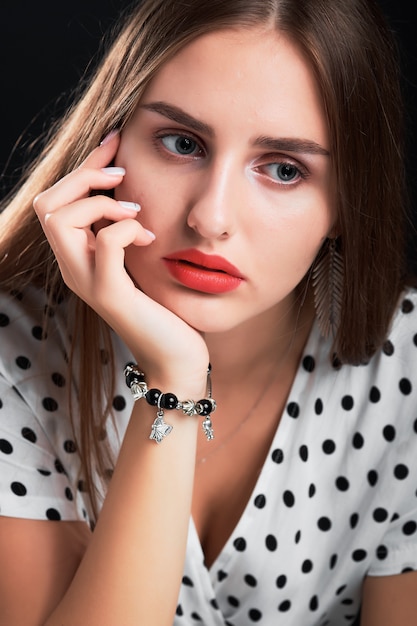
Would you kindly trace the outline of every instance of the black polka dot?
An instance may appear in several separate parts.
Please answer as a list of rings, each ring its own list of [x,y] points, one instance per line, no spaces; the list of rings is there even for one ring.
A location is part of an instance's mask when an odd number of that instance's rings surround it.
[[[355,562],[359,562],[365,560],[367,556],[367,552],[363,549],[356,549],[352,554],[352,558]]]
[[[280,589],[284,588],[287,582],[287,578],[285,575],[281,575],[277,577],[276,582],[276,586]]]
[[[57,410],[58,408],[58,404],[55,399],[48,397],[47,397],[42,400],[42,404],[45,410],[49,412],[53,412]]]
[[[309,559],[307,559],[303,561],[301,569],[304,574],[310,573],[311,572],[313,568],[313,564],[311,560]]]
[[[241,537],[237,538],[236,538],[233,543],[234,548],[239,552],[242,552],[246,550],[247,544],[245,539]]]
[[[308,494],[309,498],[315,497],[314,496],[316,492],[316,488],[314,484],[312,482],[309,487]]]
[[[411,521],[407,522],[403,525],[402,530],[403,534],[407,535],[407,536],[411,535],[415,533],[417,529],[417,523],[414,521]]]
[[[82,493],[86,493],[87,491],[87,485],[85,481],[83,480],[79,480],[77,486],[78,491]]]
[[[291,607],[291,602],[288,600],[284,600],[286,601],[281,602],[279,606],[278,605],[278,610],[281,612],[285,612],[289,611]]]
[[[234,596],[229,595],[227,599],[229,604],[234,607],[236,607],[236,608],[240,606],[240,602],[239,599]]]
[[[358,513],[353,513],[350,517],[349,524],[350,522],[350,526],[353,530],[356,527],[359,521],[359,517]]]
[[[201,622],[202,620],[201,616],[196,612],[192,612],[191,614],[191,618],[195,621],[197,621]]]
[[[254,588],[255,587],[257,586],[257,581],[255,577],[250,574],[248,574],[244,576],[244,580],[247,585]]]
[[[46,512],[46,516],[48,520],[54,521],[58,521],[61,520],[61,516],[60,514],[57,510],[53,508],[49,508]]]
[[[260,621],[262,618],[262,612],[257,609],[253,608],[249,610],[248,615],[251,621],[256,622]]]
[[[271,457],[273,462],[279,464],[283,462],[284,458],[284,454],[282,450],[280,449],[276,449],[272,452]]]
[[[337,355],[338,354],[333,354],[332,357],[332,367],[336,370],[340,370],[342,366],[342,363],[340,359]]]
[[[414,307],[414,305],[412,301],[408,299],[404,299],[401,306],[401,309],[404,314],[408,314],[413,311]]]
[[[299,405],[295,402],[290,402],[287,406],[287,412],[290,417],[294,418],[298,418],[300,413]]]
[[[278,545],[278,544],[277,540],[275,536],[271,534],[270,534],[266,537],[265,542],[266,546],[269,551],[274,551],[277,549]]]
[[[341,476],[339,476],[335,481],[337,489],[341,491],[347,491],[349,488],[349,482],[345,477]]]
[[[299,450],[299,454],[302,461],[306,462],[308,459],[308,448],[306,445],[302,445]]]
[[[46,477],[51,475],[51,471],[50,470],[42,469],[44,468],[40,468],[36,470],[38,471],[38,473]]]
[[[217,578],[220,583],[228,577],[228,574],[222,570],[219,570],[217,573]]]
[[[373,518],[376,522],[381,523],[387,520],[388,516],[388,511],[385,509],[381,507],[377,508],[373,511]]]
[[[0,327],[6,327],[10,323],[10,319],[9,318],[6,314],[2,313],[0,313]]]
[[[319,606],[318,597],[315,595],[310,599],[309,608],[311,612],[317,611]]]
[[[399,383],[399,387],[402,394],[404,395],[408,395],[411,393],[412,389],[412,385],[409,379],[405,378],[402,378]]]
[[[352,440],[352,444],[355,449],[361,449],[364,445],[364,439],[363,437],[359,432],[355,433]]]
[[[210,604],[214,609],[219,610],[219,607],[216,599],[214,598],[213,597],[210,601]]]
[[[349,411],[353,408],[354,404],[354,400],[352,396],[348,395],[347,395],[343,397],[341,402],[343,410]]]
[[[295,497],[293,493],[291,491],[287,490],[283,493],[283,500],[285,504],[287,507],[291,507],[294,506],[295,502]]]
[[[322,448],[324,453],[329,455],[334,453],[335,449],[336,449],[336,445],[334,441],[330,439],[323,441]]]
[[[19,368],[25,370],[29,369],[31,367],[31,363],[29,359],[28,358],[23,356],[20,356],[16,358],[16,363]]]
[[[371,403],[377,403],[380,401],[381,397],[381,393],[379,389],[375,386],[373,386],[370,391],[369,398]]]
[[[377,484],[378,480],[378,473],[374,470],[370,470],[367,475],[368,483],[373,487]]]
[[[255,507],[261,509],[265,507],[266,503],[266,497],[262,494],[258,494],[260,495],[257,495],[254,501],[254,503]]]
[[[27,492],[26,486],[19,482],[12,482],[11,485],[11,490],[15,495],[20,496],[24,496],[28,493]]]
[[[323,403],[321,399],[319,398],[317,399],[316,399],[314,408],[315,412],[317,415],[321,415],[323,411]]]
[[[407,467],[403,464],[399,464],[395,466],[394,471],[394,475],[397,479],[402,480],[408,477],[409,471]]]
[[[53,382],[57,387],[61,388],[65,386],[66,382],[65,378],[60,373],[54,372],[51,377]]]
[[[76,445],[74,441],[70,440],[66,440],[63,445],[65,452],[72,454],[76,452]]]
[[[189,587],[194,587],[194,584],[190,577],[184,575],[182,579],[182,584]]]
[[[34,326],[32,329],[32,336],[37,340],[41,341],[47,338],[47,334],[41,326]]]
[[[343,585],[339,587],[336,591],[336,596],[340,596],[345,590],[346,589],[346,585]]]
[[[387,442],[391,442],[395,439],[396,433],[395,428],[391,425],[386,425],[383,430],[383,436]]]
[[[337,554],[333,554],[330,559],[329,566],[330,569],[332,570],[336,567],[338,559],[338,555]]]
[[[309,355],[305,356],[302,362],[303,367],[307,372],[311,372],[314,371],[315,367],[315,358]]]
[[[386,546],[382,545],[381,545],[376,548],[376,556],[378,560],[383,560],[387,558],[388,554],[388,550]]]
[[[181,617],[182,615],[183,617],[183,610],[181,606],[182,605],[178,605],[176,611],[176,615]]]
[[[60,460],[58,459],[56,459],[54,464],[55,468],[58,473],[65,473],[65,470]]]
[[[73,496],[72,490],[68,487],[65,490],[65,494],[66,498],[70,501],[73,501],[74,497]]]
[[[297,544],[300,542],[301,538],[301,532],[302,531],[298,530],[295,535],[294,541],[296,545]]]
[[[392,356],[393,355],[395,350],[394,346],[390,340],[387,340],[383,345],[382,349],[383,349],[384,354],[388,356]]]
[[[25,427],[21,430],[21,434],[23,438],[31,442],[32,443],[36,443],[37,439],[37,437],[35,433],[31,428]]]
[[[319,519],[317,523],[317,524],[320,530],[325,531],[329,531],[331,528],[331,520],[328,518],[324,516],[320,518]]]
[[[0,452],[1,452],[8,455],[13,453],[13,447],[11,443],[7,440],[3,439],[0,439]]]
[[[114,397],[113,402],[113,408],[117,411],[123,411],[126,407],[126,401],[124,397],[119,395],[119,396]]]

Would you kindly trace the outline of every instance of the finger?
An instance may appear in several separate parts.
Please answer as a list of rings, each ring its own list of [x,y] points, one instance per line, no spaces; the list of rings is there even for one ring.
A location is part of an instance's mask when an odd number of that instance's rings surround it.
[[[37,195],[33,203],[35,211],[40,218],[60,205],[67,204],[80,197],[86,197],[95,189],[111,189],[116,186],[122,181],[125,172],[123,168],[107,167],[116,154],[120,141],[119,133],[114,133],[98,147],[92,151],[79,168],[66,175],[51,187]]]
[[[131,202],[117,201],[107,196],[101,195],[97,195],[77,200],[67,205],[61,206],[53,211],[44,215],[44,228],[45,232],[50,231],[59,233],[62,229],[84,228],[88,228],[92,225],[104,219],[114,222],[137,215],[141,208],[139,204]]]

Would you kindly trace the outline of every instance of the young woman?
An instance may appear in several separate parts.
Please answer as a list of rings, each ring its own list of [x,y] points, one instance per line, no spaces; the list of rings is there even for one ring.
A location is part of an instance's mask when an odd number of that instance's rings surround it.
[[[246,626],[252,623],[314,626],[352,624],[360,613],[362,626],[413,625],[417,608],[417,397],[417,294],[404,281],[404,215],[401,115],[395,47],[374,2],[367,0],[211,0],[146,0],[133,11],[83,97],[62,122],[0,218],[0,312],[0,622],[9,626],[101,624]]]

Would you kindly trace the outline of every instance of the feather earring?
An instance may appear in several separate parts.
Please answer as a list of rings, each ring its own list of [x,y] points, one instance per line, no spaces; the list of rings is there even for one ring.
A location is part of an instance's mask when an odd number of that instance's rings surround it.
[[[337,248],[336,239],[329,239],[327,246],[319,256],[313,268],[312,277],[316,314],[320,330],[324,337],[330,336],[335,337],[340,324],[342,304],[343,280],[344,275],[343,260],[342,256]]]

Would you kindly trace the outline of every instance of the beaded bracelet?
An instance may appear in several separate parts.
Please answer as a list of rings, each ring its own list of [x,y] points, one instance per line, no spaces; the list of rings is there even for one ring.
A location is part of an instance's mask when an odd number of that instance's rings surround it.
[[[126,383],[130,390],[135,401],[144,398],[152,406],[157,406],[157,415],[152,425],[151,432],[149,438],[159,444],[172,431],[173,427],[164,421],[164,410],[181,410],[186,416],[200,415],[205,418],[202,424],[203,430],[208,441],[214,439],[214,434],[210,414],[216,410],[216,401],[212,398],[211,375],[211,365],[209,364],[207,372],[207,397],[196,402],[192,400],[179,401],[176,395],[172,393],[162,393],[159,389],[155,388],[148,389],[145,379],[145,374],[139,370],[136,364],[130,363],[125,367],[124,374],[126,379]]]

